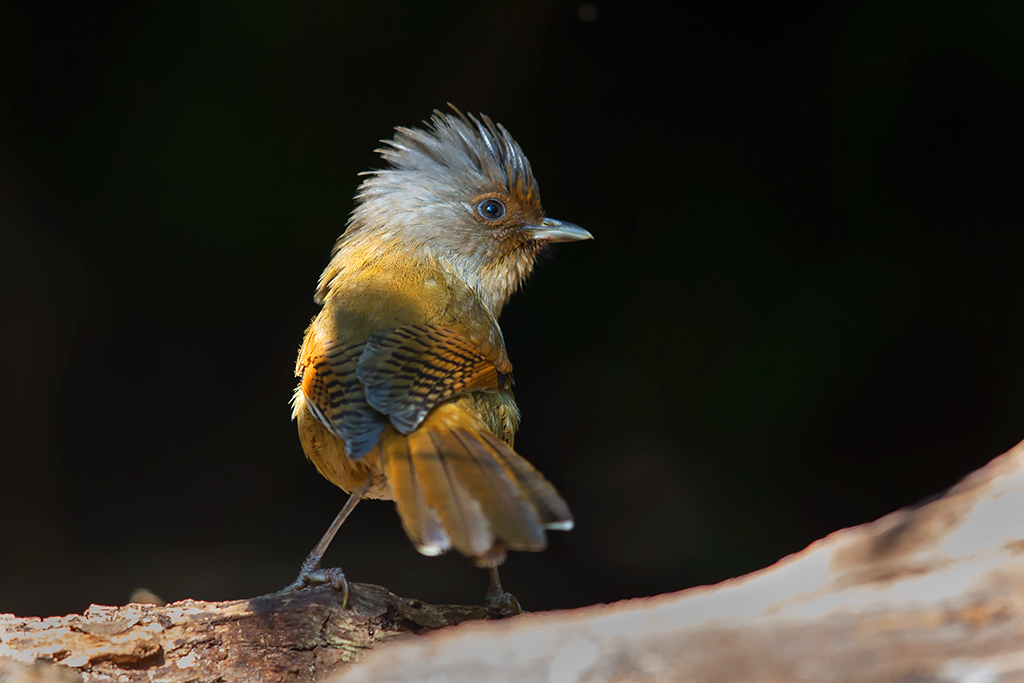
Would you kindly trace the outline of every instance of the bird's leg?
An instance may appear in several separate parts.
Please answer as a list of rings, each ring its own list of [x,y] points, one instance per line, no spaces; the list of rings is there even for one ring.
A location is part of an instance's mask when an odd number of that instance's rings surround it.
[[[307,586],[313,586],[328,584],[343,593],[343,607],[347,607],[349,590],[347,581],[341,568],[321,568],[320,563],[325,552],[339,529],[369,488],[371,480],[368,476],[365,483],[351,493],[345,504],[324,535],[306,558],[301,567],[298,578],[279,592],[284,593],[300,589]]]
[[[497,566],[489,566],[488,568],[490,575],[490,584],[485,596],[485,603],[488,608],[502,616],[510,616],[519,614],[523,611],[517,599],[510,593],[504,592],[499,577]]]

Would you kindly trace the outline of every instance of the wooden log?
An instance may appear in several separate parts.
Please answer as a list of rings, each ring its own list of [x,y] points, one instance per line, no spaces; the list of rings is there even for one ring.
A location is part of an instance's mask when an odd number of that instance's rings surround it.
[[[0,667],[26,666],[37,660],[58,662],[62,669],[0,669],[0,680],[48,680],[42,675],[73,675],[82,681],[329,681],[552,681],[694,681],[706,683],[745,681],[1024,683],[1024,447],[1022,443],[933,501],[895,512],[873,523],[839,531],[768,568],[739,579],[657,597],[488,622],[483,607],[434,606],[400,598],[379,587],[354,583],[351,610],[341,610],[337,593],[327,588],[222,603],[182,602],[164,606],[93,607],[84,614],[34,620],[0,615]]]
[[[167,605],[131,604],[120,607],[91,606],[84,614],[44,619],[0,615],[0,658],[28,664],[41,660],[54,662],[78,672],[85,683],[115,681],[122,683],[159,680],[166,683],[207,681],[240,682],[272,681],[322,682],[346,664],[359,659],[371,648],[385,641],[489,616],[485,607],[438,606],[401,598],[378,586],[352,583],[349,609],[342,610],[340,593],[326,586],[283,595],[271,594],[245,600],[212,603],[188,600]]]
[[[708,683],[747,681],[789,681],[865,683],[948,681],[960,683],[1005,683],[1024,680],[1024,444],[1019,445],[931,502],[901,510],[872,523],[835,533],[769,568],[735,580],[657,597],[558,613],[529,615],[502,623],[465,625],[382,649],[337,678],[344,683],[420,680],[469,681],[632,681],[690,681]]]

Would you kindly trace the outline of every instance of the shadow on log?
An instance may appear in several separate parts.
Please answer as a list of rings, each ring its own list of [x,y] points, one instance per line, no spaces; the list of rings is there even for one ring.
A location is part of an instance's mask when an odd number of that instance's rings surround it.
[[[224,603],[181,602],[166,606],[92,607],[85,615],[41,620],[0,616],[0,657],[10,667],[40,659],[60,662],[60,676],[75,670],[82,681],[377,681],[674,681],[792,681],[1005,683],[1024,680],[1024,443],[970,476],[936,500],[894,513],[870,524],[840,531],[762,571],[716,585],[650,598],[563,612],[535,614],[484,624],[484,608],[427,605],[398,597],[377,586],[353,585],[352,610],[340,611],[337,594],[328,589]],[[425,632],[472,620],[439,633]],[[44,668],[23,675],[48,675]]]

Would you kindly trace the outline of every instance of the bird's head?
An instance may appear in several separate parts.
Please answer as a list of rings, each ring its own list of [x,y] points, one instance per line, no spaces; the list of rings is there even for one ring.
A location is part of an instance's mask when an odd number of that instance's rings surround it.
[[[394,136],[378,151],[391,167],[368,173],[358,191],[356,207],[336,250],[342,258],[348,248],[365,252],[368,244],[376,241],[384,249],[400,248],[441,260],[453,267],[497,314],[532,269],[537,255],[549,243],[590,239],[592,234],[572,224],[544,217],[538,186],[524,153],[505,128],[485,116],[464,115],[453,107],[454,113],[436,112],[424,128],[397,128]],[[330,283],[321,281],[321,295]]]

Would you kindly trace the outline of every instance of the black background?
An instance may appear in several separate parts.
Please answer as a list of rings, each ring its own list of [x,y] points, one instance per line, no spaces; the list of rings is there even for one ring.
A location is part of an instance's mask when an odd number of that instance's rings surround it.
[[[166,598],[229,599],[269,592],[286,584],[345,499],[305,461],[288,415],[294,358],[304,327],[316,311],[312,291],[350,209],[359,171],[381,166],[373,150],[395,125],[415,125],[448,101],[504,122],[531,158],[549,215],[588,227],[595,241],[556,247],[503,315],[524,420],[517,445],[562,491],[576,513],[577,529],[553,535],[548,552],[510,557],[502,576],[528,609],[568,607],[709,584],[767,565],[836,529],[868,521],[940,491],[1024,438],[1024,175],[1024,6],[1020,3],[769,3],[519,2],[512,4],[373,2],[0,3],[0,611],[43,616],[125,601],[141,585]],[[421,558],[407,541],[390,502],[361,504],[327,555],[351,577],[430,601],[479,602],[487,576],[461,557]]]

